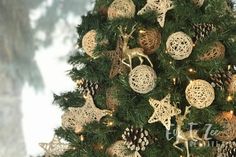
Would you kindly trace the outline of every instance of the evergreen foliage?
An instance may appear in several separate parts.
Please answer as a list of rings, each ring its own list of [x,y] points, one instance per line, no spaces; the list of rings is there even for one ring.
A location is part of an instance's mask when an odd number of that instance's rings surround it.
[[[147,122],[153,111],[148,101],[150,97],[160,100],[169,93],[171,93],[171,102],[179,102],[178,107],[183,111],[188,104],[185,98],[185,88],[188,84],[190,80],[199,78],[210,81],[210,74],[216,72],[220,69],[224,69],[230,64],[236,64],[236,44],[234,39],[236,39],[236,22],[231,10],[227,9],[224,0],[207,0],[202,7],[197,7],[189,0],[173,0],[175,8],[167,13],[165,25],[162,29],[156,21],[156,15],[151,12],[141,16],[135,15],[133,19],[120,18],[115,20],[109,21],[106,16],[101,10],[107,9],[113,0],[96,0],[95,9],[82,18],[82,23],[78,26],[77,31],[79,35],[78,42],[79,46],[82,47],[82,39],[85,34],[92,29],[97,30],[97,41],[108,40],[110,44],[97,46],[95,51],[97,56],[95,59],[87,55],[78,52],[70,58],[69,62],[74,68],[68,73],[74,81],[82,79],[98,82],[100,87],[99,90],[94,97],[96,106],[102,109],[106,109],[106,90],[114,85],[119,88],[117,96],[121,105],[114,112],[112,116],[104,117],[100,122],[94,122],[86,125],[82,133],[76,134],[71,130],[60,128],[56,130],[56,134],[62,137],[78,149],[72,150],[65,153],[62,157],[104,157],[108,156],[106,150],[111,144],[120,139],[123,132],[129,126],[141,127],[147,129],[151,135],[158,139],[144,151],[139,153],[144,157],[179,157],[182,153],[173,147],[174,137],[169,142],[166,138],[166,130],[161,123],[148,124]],[[139,94],[134,92],[130,87],[128,81],[128,74],[119,75],[113,79],[109,79],[109,73],[111,66],[111,61],[107,55],[108,51],[115,50],[119,34],[118,26],[125,26],[130,30],[135,23],[139,27],[157,28],[161,31],[162,37],[161,47],[153,54],[149,56],[154,65],[154,69],[157,73],[158,78],[156,82],[157,85],[155,89],[147,94]],[[194,49],[189,58],[179,61],[173,60],[166,52],[166,43],[168,36],[177,31],[183,31],[193,38],[195,37],[193,26],[199,23],[209,23],[214,25],[217,29],[202,40],[195,43]],[[236,110],[236,98],[232,101],[226,101],[228,94],[226,90],[222,90],[215,88],[216,98],[211,106],[201,110],[193,108],[186,122],[197,122],[199,125],[195,127],[203,132],[207,129],[205,125],[214,123],[214,117],[222,111]],[[55,95],[55,101],[61,108],[65,110],[69,107],[75,107],[82,106],[84,102],[83,97],[76,89],[75,91],[61,94],[60,96]],[[226,54],[225,58],[208,61],[201,61],[197,58],[208,49],[213,41],[220,41],[226,46]],[[191,147],[191,153],[200,157],[212,156],[212,147]],[[140,10],[145,4],[147,0],[132,0],[136,6],[136,11]],[[134,38],[129,43],[130,47],[139,47],[137,40],[139,34],[134,34]],[[100,144],[105,147],[100,150],[94,149],[94,144]],[[111,126],[107,126],[105,122],[108,119],[115,123]],[[177,85],[173,84],[173,78],[177,78]],[[189,73],[190,68],[194,69],[196,73]],[[82,134],[86,140],[79,141]],[[139,62],[135,60],[133,67],[135,67]],[[186,130],[190,127],[186,124],[184,130]],[[173,133],[175,126],[169,131]],[[144,64],[150,65],[145,60]],[[216,124],[212,129],[217,128]],[[173,119],[172,123],[175,123]]]

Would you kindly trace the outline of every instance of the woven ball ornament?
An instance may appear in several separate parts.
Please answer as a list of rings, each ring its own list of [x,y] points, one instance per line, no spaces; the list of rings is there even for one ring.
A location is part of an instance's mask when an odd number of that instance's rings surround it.
[[[130,86],[134,91],[138,93],[145,94],[151,91],[155,88],[156,84],[156,78],[157,80],[156,72],[150,67],[146,65],[139,65],[132,70],[129,75],[129,82]]]
[[[202,109],[211,105],[215,98],[215,93],[213,87],[212,88],[211,84],[204,80],[202,80],[198,79],[200,80],[195,80],[190,82],[190,83],[187,87],[185,91],[186,98],[188,102],[190,105],[195,107],[199,109]]]
[[[193,0],[193,2],[196,6],[201,7],[204,3],[205,0]]]
[[[143,29],[145,30],[140,30],[139,33],[138,41],[140,46],[144,49],[144,53],[148,55],[153,53],[154,51],[160,47],[161,41],[161,33],[156,29]]]
[[[189,57],[192,52],[193,48],[193,44],[194,46],[192,39],[186,34],[182,32],[178,32],[171,34],[168,38],[166,44],[167,51],[168,53],[173,59],[178,60],[182,60]]]
[[[205,61],[217,59],[223,59],[225,56],[225,46],[220,42],[214,42],[214,43],[210,49],[211,50],[209,50],[201,56],[200,55],[200,60]]]
[[[231,141],[235,139],[236,137],[236,116],[235,116],[229,112],[224,112],[220,113],[220,114],[216,116],[215,120],[217,124],[221,125],[223,128],[224,129],[220,131],[215,137],[217,140],[222,141]]]
[[[132,0],[114,0],[110,6],[109,5],[108,12],[108,19],[111,20],[118,18],[130,18],[134,17],[135,13],[135,6]]]
[[[92,57],[93,55],[93,53],[97,45],[96,37],[97,33],[95,30],[91,30],[85,34],[82,40],[82,47],[86,53],[88,55]]]
[[[234,74],[231,79],[228,89],[228,91],[231,95],[232,94],[236,93],[236,74]]]

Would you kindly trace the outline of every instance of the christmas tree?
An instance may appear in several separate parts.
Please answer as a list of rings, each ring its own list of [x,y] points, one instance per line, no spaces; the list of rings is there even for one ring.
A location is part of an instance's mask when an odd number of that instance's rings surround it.
[[[69,62],[74,68],[68,73],[78,86],[74,91],[55,96],[55,101],[64,111],[62,118],[62,127],[55,130],[55,136],[51,142],[39,144],[46,150],[46,156],[81,157],[174,157],[184,156],[188,157],[235,156],[235,146],[233,141],[236,137],[236,118],[234,114],[236,100],[235,96],[236,88],[236,35],[236,21],[232,7],[232,3],[222,0],[97,0],[93,11],[82,17],[82,22],[77,29],[79,36],[78,42],[79,48],[77,53],[69,58]],[[67,142],[61,142],[62,138]]]

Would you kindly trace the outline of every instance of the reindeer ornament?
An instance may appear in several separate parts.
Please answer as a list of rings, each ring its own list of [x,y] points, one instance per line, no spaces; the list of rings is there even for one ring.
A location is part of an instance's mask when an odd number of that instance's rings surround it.
[[[182,126],[184,125],[184,121],[186,118],[186,117],[190,112],[190,110],[191,106],[187,106],[185,109],[185,111],[184,115],[182,115],[180,114],[175,116],[176,118],[177,127],[176,130],[176,140],[173,144],[173,146],[183,152],[183,149],[177,146],[179,144],[184,144],[186,148],[187,153],[187,157],[190,157],[189,149],[189,145],[188,142],[191,141],[197,142],[198,141],[202,141],[204,144],[205,146],[205,142],[203,138],[199,137],[198,132],[198,130],[194,130],[186,131],[187,132],[182,131]]]
[[[128,35],[125,31],[128,29],[126,27],[124,32],[123,29],[121,26],[119,27],[118,28],[121,34],[120,35],[121,39],[122,37],[123,42],[122,53],[123,51],[122,59],[122,63],[128,66],[132,71],[132,60],[134,57],[138,57],[140,61],[140,65],[141,64],[143,63],[143,59],[142,57],[146,58],[150,64],[152,68],[153,66],[153,65],[149,58],[145,53],[144,55],[144,49],[142,48],[134,48],[130,49],[128,45],[129,39],[132,38],[132,34],[134,33],[136,29],[136,25],[135,24],[132,28],[131,32]],[[129,63],[126,62],[127,58],[129,61]]]

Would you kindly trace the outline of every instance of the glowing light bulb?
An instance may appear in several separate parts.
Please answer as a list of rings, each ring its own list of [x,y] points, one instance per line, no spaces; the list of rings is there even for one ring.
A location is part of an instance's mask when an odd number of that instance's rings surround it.
[[[227,98],[227,101],[230,102],[234,99],[233,98],[230,94]]]
[[[233,109],[232,111],[231,109],[230,114],[232,114],[233,116],[234,112]]]
[[[85,139],[83,135],[80,136],[80,141],[82,141],[82,143]]]

